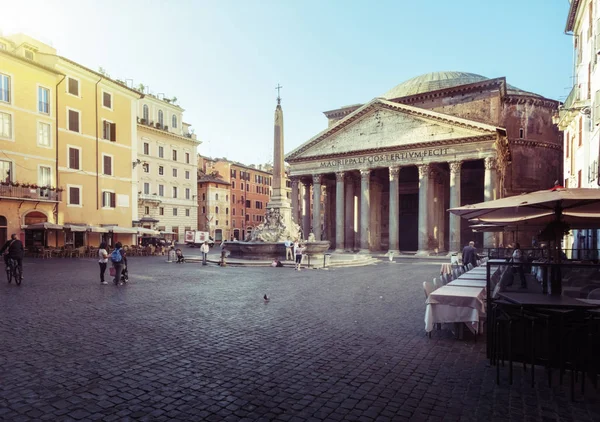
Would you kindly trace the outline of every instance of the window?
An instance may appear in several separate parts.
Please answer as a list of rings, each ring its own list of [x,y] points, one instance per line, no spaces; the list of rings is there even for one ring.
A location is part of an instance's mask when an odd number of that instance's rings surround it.
[[[235,181],[230,182],[232,183],[232,189],[235,189]]]
[[[226,197],[226,201],[229,201],[229,198],[227,194]]]
[[[150,209],[149,211],[149,206],[145,206],[144,209],[144,213],[145,215],[149,215],[150,211],[149,213]]]
[[[68,112],[68,130],[76,132],[80,132],[80,115],[78,111],[73,110],[69,109]]]
[[[144,141],[143,148],[143,154],[148,155],[149,155],[149,143],[145,142]]]
[[[582,176],[582,170],[578,170],[577,175],[577,188],[581,188]]]
[[[112,175],[112,157],[107,155],[104,155],[103,158],[103,174],[106,175]]]
[[[187,153],[186,151],[185,156],[185,161],[188,165],[190,162],[190,153]]]
[[[46,114],[50,114],[49,99],[50,92],[49,89],[42,87],[38,87],[38,112]]]
[[[205,206],[203,206],[202,209],[202,213],[205,214],[206,212]]]
[[[217,200],[218,202],[219,198],[218,193],[215,193],[215,200]]]
[[[225,214],[228,215],[229,215],[229,208],[226,208],[226,210]]]
[[[178,189],[177,187],[173,187],[172,190],[173,195],[172,196],[173,198],[177,198],[178,196]]]
[[[69,168],[72,169],[80,170],[80,149],[72,147],[69,147]]]
[[[174,115],[172,117],[172,128],[177,128],[177,117],[178,116]]]
[[[148,124],[149,122],[149,109],[147,105],[145,103],[143,106],[143,112],[142,117],[143,121],[142,123]]]
[[[234,208],[232,208],[232,215],[235,216],[236,214],[236,209]]]
[[[190,171],[187,171],[186,169],[185,174],[185,179],[189,180],[190,178]]]
[[[217,205],[215,208],[215,213],[218,214],[219,212],[219,208]]]
[[[75,79],[69,77],[68,80],[68,93],[73,94],[71,95],[79,96],[79,81]]]
[[[185,190],[185,198],[189,200],[191,195],[190,194],[190,190],[191,189],[187,188]]]
[[[241,183],[241,189],[243,192],[244,188],[244,183]]]
[[[46,147],[50,147],[51,145],[51,128],[50,124],[41,122],[38,122],[38,145]]]
[[[12,172],[12,162],[4,160],[0,160],[0,182],[8,182],[13,181]]]
[[[178,170],[175,168],[173,168],[172,171],[173,177],[177,177],[178,175]]]
[[[161,197],[165,196],[164,195],[164,185],[159,184],[158,187],[158,195]]]
[[[39,166],[38,169],[38,185],[44,187],[50,187],[52,183],[51,176],[51,168],[47,166]]]
[[[185,216],[188,217],[190,216],[190,209],[186,209],[185,212]]]
[[[582,125],[583,117],[580,117],[579,121],[578,132],[578,146],[582,146]]]
[[[173,150],[172,153],[172,157],[173,161],[177,161],[177,150]]]
[[[116,124],[103,120],[103,139],[109,140],[113,142],[117,141],[116,140]]]
[[[115,199],[116,195],[114,192],[103,191],[102,194],[102,207],[105,208],[115,208],[115,203],[116,203]]]
[[[162,216],[164,215],[164,207],[159,207],[159,215]]]
[[[173,216],[177,216],[178,214],[178,210],[177,208],[173,208]]]
[[[163,112],[164,111],[160,110],[158,112],[158,123],[159,127],[162,127],[163,125]],[[174,215],[176,215],[175,213]]]
[[[566,136],[566,158],[569,158],[570,144],[570,135],[567,131]]]
[[[164,175],[164,168],[163,166],[159,166],[158,169],[158,174],[160,175]]]
[[[112,96],[111,94],[107,92],[103,92],[103,106],[109,109],[112,109]]]
[[[33,60],[34,58],[34,53],[30,50],[26,49],[25,48],[24,53],[25,58],[29,60]]]
[[[73,205],[81,205],[80,196],[80,188],[78,187],[74,187],[70,186],[68,190],[68,204]]]
[[[250,216],[249,214],[246,214],[245,218],[245,222],[246,220],[248,223]]]
[[[11,88],[10,84],[11,80],[9,76],[2,74],[0,74],[0,101],[8,103],[12,102],[11,101]]]
[[[251,202],[250,200],[246,200],[245,203],[246,208],[251,208]]]
[[[217,219],[215,222],[216,227],[217,226],[219,225],[219,221]]]
[[[250,186],[251,185],[247,183],[246,186],[246,191],[249,191]]]
[[[205,193],[203,193],[202,195],[202,199],[204,202],[206,198],[205,197]]]
[[[148,182],[144,182],[144,187],[143,192],[145,195],[149,195],[150,193],[150,183]]]
[[[144,173],[148,173],[150,172],[149,165],[148,163],[143,163],[142,167],[144,172]]]
[[[235,205],[236,199],[235,195],[232,195],[232,201]]]
[[[158,148],[158,154],[159,158],[164,158],[164,147],[160,146]]]
[[[232,178],[236,178],[236,176],[237,170],[235,169],[231,169],[231,176]]]

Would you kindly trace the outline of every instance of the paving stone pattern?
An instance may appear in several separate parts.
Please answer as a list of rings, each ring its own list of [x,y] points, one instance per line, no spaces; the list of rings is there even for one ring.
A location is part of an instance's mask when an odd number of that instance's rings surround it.
[[[286,421],[513,420],[549,420],[600,421],[599,395],[590,388],[574,402],[569,401],[568,376],[563,386],[548,387],[541,368],[533,390],[517,365],[513,387],[508,386],[506,368],[499,388],[495,383],[495,370],[485,360],[485,341],[456,341],[448,331],[435,331],[431,340],[424,335],[424,297],[422,281],[435,275],[440,264],[412,260],[358,268],[294,271],[290,268],[249,268],[167,264],[164,257],[130,258],[130,284],[126,286],[100,285],[95,259],[26,259],[24,283],[19,287],[0,282],[0,419],[9,421],[126,420]],[[262,299],[265,292],[272,299],[267,303]]]

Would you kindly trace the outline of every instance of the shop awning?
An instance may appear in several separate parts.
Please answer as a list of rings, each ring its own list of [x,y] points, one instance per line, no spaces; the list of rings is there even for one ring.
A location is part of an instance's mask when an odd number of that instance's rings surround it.
[[[103,227],[93,226],[87,226],[87,230],[91,232],[98,233],[108,233],[108,232],[107,228]]]
[[[22,226],[23,229],[28,230],[62,230],[63,226],[61,225],[45,222],[41,223],[37,223],[24,226]]]
[[[64,227],[64,229],[69,230],[73,232],[83,232],[87,231],[87,226],[76,225],[70,224],[66,224],[62,227]]]
[[[108,227],[103,227],[109,232],[120,234],[136,234],[138,233],[136,228],[125,227],[115,226],[106,226]]]
[[[142,227],[138,227],[137,230],[138,234],[142,234],[157,235],[159,234],[159,231],[152,229],[144,228]]]

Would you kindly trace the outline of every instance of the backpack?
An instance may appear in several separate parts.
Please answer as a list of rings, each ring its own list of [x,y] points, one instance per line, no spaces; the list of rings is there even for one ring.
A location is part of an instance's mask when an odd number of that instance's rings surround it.
[[[122,261],[122,256],[120,252],[120,249],[115,249],[111,254],[111,261],[113,262],[117,262],[117,263]]]

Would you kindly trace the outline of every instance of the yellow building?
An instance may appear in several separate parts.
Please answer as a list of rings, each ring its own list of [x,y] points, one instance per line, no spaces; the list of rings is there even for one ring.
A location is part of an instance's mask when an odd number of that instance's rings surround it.
[[[54,48],[21,34],[0,38],[0,72],[3,81],[0,108],[3,129],[0,138],[4,172],[10,171],[10,182],[58,187],[64,191],[10,186],[9,198],[0,209],[0,216],[7,218],[7,233],[19,232],[21,228],[30,227],[21,232],[27,245],[49,244],[97,245],[103,237],[110,242],[133,243],[132,221],[137,219],[137,188],[132,166],[137,158],[137,101],[142,95],[120,83],[57,54]],[[31,230],[31,224],[41,222],[55,223],[65,228],[60,230]]]

